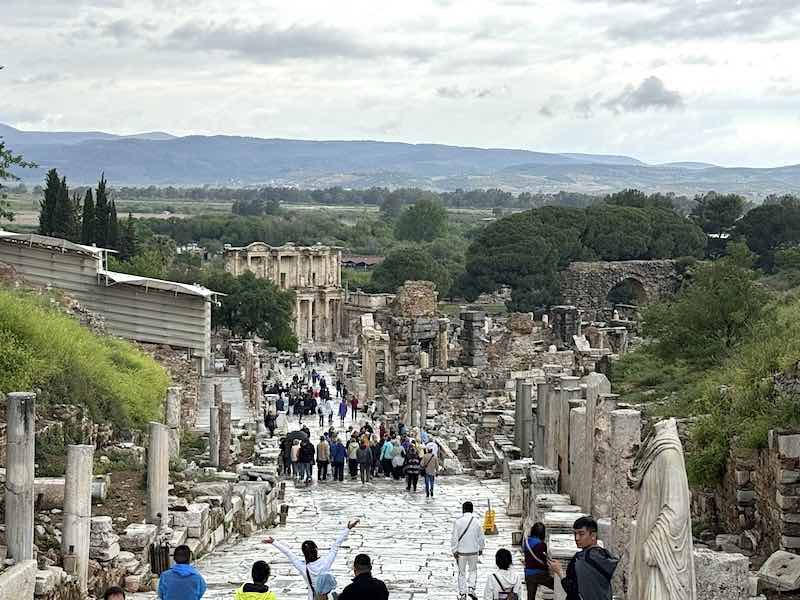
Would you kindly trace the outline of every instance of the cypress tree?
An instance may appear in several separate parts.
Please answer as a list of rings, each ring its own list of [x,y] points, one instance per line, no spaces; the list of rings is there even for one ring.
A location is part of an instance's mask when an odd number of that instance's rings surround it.
[[[116,208],[114,200],[112,198],[110,205],[108,224],[108,234],[107,239],[108,247],[119,250],[119,227]]]
[[[95,197],[95,243],[100,247],[108,248],[108,227],[109,209],[106,186],[106,181],[103,173],[97,187]]]
[[[61,181],[55,168],[48,171],[46,178],[46,185],[43,194],[43,198],[40,202],[39,233],[43,235],[53,235],[54,217],[61,188]]]
[[[89,245],[93,244],[95,241],[95,234],[94,230],[95,224],[95,210],[92,190],[90,187],[86,192],[83,203],[81,230],[81,243]]]
[[[138,244],[134,222],[131,213],[129,214],[123,228],[121,228],[119,245],[118,249],[119,253],[119,258],[124,261],[128,261],[137,254]]]

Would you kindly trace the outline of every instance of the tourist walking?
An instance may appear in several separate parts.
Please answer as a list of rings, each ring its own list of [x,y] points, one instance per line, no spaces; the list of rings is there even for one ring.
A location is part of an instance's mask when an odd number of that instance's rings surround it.
[[[437,455],[431,451],[427,451],[421,460],[420,465],[423,471],[426,493],[426,497],[434,498],[434,486],[435,480],[439,467],[439,463]]]
[[[292,470],[292,474],[294,479],[298,479],[301,475],[300,470],[300,449],[301,443],[299,439],[295,439],[291,448],[290,454]]]
[[[496,552],[495,559],[497,570],[487,577],[483,596],[483,600],[508,600],[513,592],[515,598],[519,600],[521,596],[521,579],[517,573],[511,571],[512,557],[511,553],[508,549],[502,548]]]
[[[370,557],[366,554],[358,554],[355,558],[353,566],[354,577],[351,583],[345,587],[339,596],[339,600],[388,600],[389,595],[388,590],[384,582],[373,577],[371,572],[372,566]]]
[[[355,480],[357,478],[358,462],[358,453],[360,446],[355,433],[353,433],[348,443],[347,447],[347,451],[349,472],[351,480]]]
[[[554,580],[549,571],[547,561],[547,547],[544,541],[546,537],[546,530],[543,523],[537,522],[531,527],[529,536],[523,538],[522,549],[524,555],[525,569],[524,574],[528,600],[535,600],[537,591],[540,585],[553,591]]]
[[[158,586],[158,597],[162,600],[200,600],[206,592],[207,586],[205,581],[198,571],[191,564],[191,552],[188,546],[180,545],[175,548],[173,556],[175,565],[160,574]]]
[[[370,476],[372,465],[372,452],[368,444],[362,443],[357,452],[357,458],[361,481],[362,485],[370,481]]]
[[[330,454],[333,467],[333,481],[343,481],[344,465],[346,459],[347,453],[346,449],[338,437],[333,439],[331,445]]]
[[[548,561],[548,565],[555,576],[561,579],[561,585],[566,594],[567,600],[612,600],[612,590],[611,581],[619,560],[597,544],[597,522],[591,517],[581,517],[575,521],[573,527],[575,542],[580,550],[569,562],[565,574],[560,563],[552,560]]]
[[[314,445],[308,440],[303,440],[300,447],[299,458],[301,465],[301,481],[304,477],[306,483],[310,483],[313,478],[312,474],[315,452]]]
[[[234,600],[277,600],[276,594],[268,589],[267,582],[271,572],[270,567],[265,561],[260,560],[253,563],[251,570],[252,583],[246,583],[236,590],[234,594]]]
[[[326,409],[326,413],[328,418],[328,427],[332,427],[333,415],[335,411],[335,403],[333,399],[329,395],[325,402]]]
[[[328,468],[330,460],[330,447],[324,436],[321,436],[316,451],[316,455],[318,471],[318,480],[323,481],[327,480]]]
[[[454,522],[451,537],[451,550],[457,564],[458,572],[458,594],[460,600],[466,600],[468,595],[472,600],[477,600],[475,593],[477,582],[477,574],[478,558],[482,553],[485,546],[485,537],[479,518],[474,515],[472,502],[467,501],[462,504],[462,515]]]
[[[345,398],[343,397],[340,402],[338,412],[340,418],[341,424],[342,429],[345,424],[345,419],[347,412],[347,404]]]
[[[357,421],[359,403],[357,397],[354,393],[351,398],[350,403],[352,411],[351,416],[354,423]]]
[[[392,476],[395,481],[399,481],[403,477],[402,469],[403,471],[404,457],[405,453],[398,439],[393,440],[392,457]]]
[[[412,445],[406,453],[403,469],[406,477],[406,491],[411,491],[416,492],[421,466],[420,458],[415,445]]]
[[[314,541],[306,540],[301,544],[302,559],[295,555],[288,546],[270,536],[264,539],[264,543],[272,545],[287,557],[307,585],[308,600],[314,600],[315,590],[319,576],[329,571],[342,544],[347,538],[351,530],[358,525],[359,520],[352,520],[338,536],[325,556],[321,558],[318,555],[318,547]]]
[[[392,462],[393,444],[391,440],[387,438],[383,443],[381,450],[380,457],[381,465],[384,477],[389,479],[392,475]]]

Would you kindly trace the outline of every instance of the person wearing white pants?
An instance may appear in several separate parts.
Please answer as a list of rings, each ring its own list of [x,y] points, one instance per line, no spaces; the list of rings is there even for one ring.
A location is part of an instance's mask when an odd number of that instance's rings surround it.
[[[459,600],[465,600],[468,596],[472,600],[478,600],[476,593],[478,560],[485,547],[485,539],[483,529],[480,522],[480,518],[473,513],[473,504],[468,501],[463,503],[462,508],[463,514],[454,522],[451,537],[451,550],[458,566],[458,588]]]

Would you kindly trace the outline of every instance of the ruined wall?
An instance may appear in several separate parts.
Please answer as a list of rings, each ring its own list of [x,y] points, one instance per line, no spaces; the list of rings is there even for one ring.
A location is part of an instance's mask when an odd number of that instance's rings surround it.
[[[584,262],[572,262],[560,275],[560,289],[563,303],[574,305],[582,309],[601,310],[606,306],[608,293],[617,285],[629,279],[644,292],[644,302],[651,302],[677,291],[681,280],[674,260],[654,260],[650,261]]]

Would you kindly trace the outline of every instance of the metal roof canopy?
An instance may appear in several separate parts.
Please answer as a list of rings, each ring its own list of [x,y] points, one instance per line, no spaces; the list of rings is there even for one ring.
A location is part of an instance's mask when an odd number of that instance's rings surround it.
[[[143,287],[147,289],[154,289],[172,292],[176,294],[182,294],[202,297],[207,299],[227,295],[213,291],[201,286],[157,279],[104,270],[99,270],[98,275],[103,276],[109,281],[113,282],[111,285],[119,283]]]
[[[117,253],[116,250],[74,243],[64,239],[36,234],[30,233],[18,233],[0,230],[0,240],[7,240],[11,242],[59,250],[63,252],[76,252],[84,254],[90,254],[94,256],[99,256],[105,253]]]

